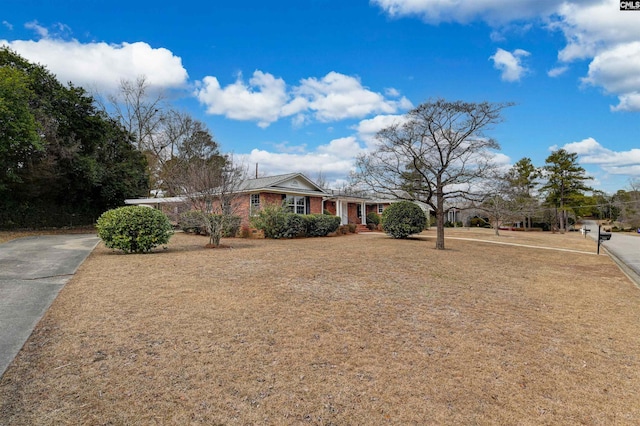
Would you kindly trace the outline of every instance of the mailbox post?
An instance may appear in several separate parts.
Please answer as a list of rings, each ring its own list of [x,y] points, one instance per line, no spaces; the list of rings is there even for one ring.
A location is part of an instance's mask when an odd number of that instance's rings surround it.
[[[613,235],[609,232],[601,232],[601,225],[599,225],[598,228],[598,237],[597,250],[597,254],[599,254],[600,250],[600,245],[602,241],[607,241],[611,239],[611,235]]]

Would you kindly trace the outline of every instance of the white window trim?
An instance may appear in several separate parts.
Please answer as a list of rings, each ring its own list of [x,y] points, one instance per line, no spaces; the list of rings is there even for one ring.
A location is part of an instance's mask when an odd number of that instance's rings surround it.
[[[286,204],[287,208],[294,213],[301,214],[306,214],[306,196],[298,196],[286,195]],[[297,211],[301,208],[301,212]]]
[[[253,216],[257,215],[260,209],[260,195],[259,193],[257,194],[250,194],[250,215]],[[254,203],[254,197],[257,197],[257,203]]]

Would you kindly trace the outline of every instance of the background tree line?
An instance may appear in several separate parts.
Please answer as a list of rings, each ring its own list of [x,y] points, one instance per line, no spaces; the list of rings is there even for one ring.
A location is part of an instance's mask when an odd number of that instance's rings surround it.
[[[534,166],[529,158],[523,158],[507,170],[495,161],[499,143],[485,134],[501,121],[501,113],[511,103],[474,103],[434,99],[419,105],[393,124],[377,133],[375,149],[357,158],[356,170],[352,175],[353,184],[379,196],[420,202],[428,206],[435,217],[436,233],[436,249],[445,249],[444,233],[448,213],[453,209],[476,213],[479,219],[490,221],[497,233],[500,225],[520,223],[526,228],[541,224],[550,229],[567,230],[577,216],[602,216],[603,208],[609,204],[607,212],[611,219],[623,219],[632,226],[640,226],[637,188],[629,192],[621,191],[609,199],[605,194],[595,192],[587,184],[590,178],[579,164],[577,154],[562,149],[552,152],[541,167]]]
[[[0,51],[0,228],[34,228],[93,224],[103,211],[122,205],[125,198],[193,193],[205,186],[218,185],[221,175],[228,177],[231,169],[229,157],[220,154],[218,144],[204,124],[170,106],[162,93],[154,91],[144,77],[131,81],[121,81],[119,92],[104,99],[92,95],[70,83],[63,85],[44,66],[31,63],[4,46]],[[207,167],[207,176],[198,176],[203,165]]]

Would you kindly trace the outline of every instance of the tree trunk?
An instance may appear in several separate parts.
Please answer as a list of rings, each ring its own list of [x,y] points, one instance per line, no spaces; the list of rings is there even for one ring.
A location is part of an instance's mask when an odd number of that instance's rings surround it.
[[[436,238],[436,250],[445,250],[444,231],[445,219],[444,202],[443,195],[440,189],[437,193],[437,198],[436,202],[437,206],[436,217],[436,229],[437,233]]]

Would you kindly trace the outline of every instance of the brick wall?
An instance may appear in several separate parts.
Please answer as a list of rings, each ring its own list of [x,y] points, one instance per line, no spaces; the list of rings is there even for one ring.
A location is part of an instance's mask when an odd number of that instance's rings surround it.
[[[313,214],[319,214],[323,213],[322,204],[322,197],[310,197],[310,213]]]
[[[325,203],[324,208],[329,211],[332,215],[336,215],[337,211],[336,206],[336,202],[334,201],[325,201]]]

